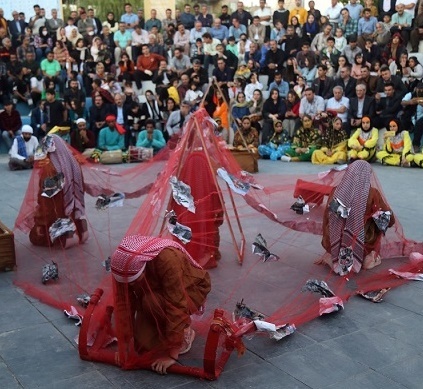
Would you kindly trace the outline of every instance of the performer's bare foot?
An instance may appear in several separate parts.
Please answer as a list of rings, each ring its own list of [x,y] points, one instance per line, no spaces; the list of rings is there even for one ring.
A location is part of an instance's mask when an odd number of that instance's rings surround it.
[[[331,267],[332,267],[332,263],[333,263],[331,254],[326,252],[325,254],[316,260],[315,259],[314,264],[321,265],[325,265],[325,264]]]
[[[373,251],[367,255],[363,263],[363,268],[368,270],[373,268],[381,264],[381,259],[380,255],[376,255],[375,251]]]

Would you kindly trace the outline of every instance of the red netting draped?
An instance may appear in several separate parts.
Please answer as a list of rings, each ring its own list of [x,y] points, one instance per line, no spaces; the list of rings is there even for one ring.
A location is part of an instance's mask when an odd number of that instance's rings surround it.
[[[250,333],[256,328],[250,319],[234,320],[232,313],[241,299],[249,307],[262,314],[264,320],[277,326],[288,323],[298,326],[319,316],[319,294],[301,291],[309,278],[325,281],[334,294],[345,302],[359,291],[368,291],[400,285],[406,281],[390,274],[389,270],[420,272],[422,265],[410,263],[407,258],[410,252],[423,250],[423,244],[405,239],[399,216],[380,241],[381,264],[373,269],[339,276],[326,267],[314,264],[324,253],[322,246],[323,217],[329,196],[342,180],[345,170],[330,170],[319,175],[296,176],[291,174],[268,175],[261,173],[254,175],[242,172],[232,153],[219,143],[213,135],[214,125],[203,108],[192,115],[184,130],[184,134],[174,150],[165,150],[153,160],[127,169],[106,167],[83,162],[82,168],[86,193],[86,213],[90,237],[85,243],[65,249],[54,247],[39,248],[31,245],[24,234],[17,234],[18,248],[18,269],[16,283],[31,295],[59,308],[75,306],[84,317],[79,343],[81,358],[115,364],[125,368],[150,368],[151,361],[167,349],[181,346],[181,329],[191,326],[197,335],[190,351],[178,357],[181,364],[172,366],[171,371],[216,379],[233,349],[243,353],[243,333]],[[195,260],[208,269],[212,286],[202,310],[203,298],[207,293],[203,284],[201,294],[191,293],[191,287],[198,284],[198,275],[189,263],[173,269],[172,255],[178,257],[178,250],[164,253],[147,271],[142,281],[133,283],[117,283],[101,263],[112,255],[123,238],[136,235],[158,236],[179,242]],[[35,168],[16,224],[17,229],[28,231],[30,219],[37,207],[40,170]],[[195,214],[174,200],[170,183],[172,176],[190,186],[196,210]],[[95,208],[95,195],[122,192],[127,196],[123,206],[100,211]],[[169,223],[165,216],[171,210],[175,211],[178,223],[192,229],[191,241],[185,244],[169,232]],[[278,261],[266,261],[251,252],[251,246],[259,233],[264,237],[269,251],[280,257]],[[41,281],[41,266],[54,260],[59,265],[59,279],[43,285]],[[300,195],[309,207],[309,212],[296,212],[290,208]],[[76,297],[84,293],[93,294],[87,309],[77,306]],[[371,174],[371,187],[376,188],[387,203],[376,175]],[[169,303],[176,295],[179,303]],[[283,347],[283,341],[274,347]]]

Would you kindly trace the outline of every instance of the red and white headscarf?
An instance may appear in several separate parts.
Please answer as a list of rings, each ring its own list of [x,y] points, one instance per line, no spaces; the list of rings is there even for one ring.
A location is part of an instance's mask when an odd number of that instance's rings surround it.
[[[155,237],[151,237],[139,235],[132,235],[124,238],[112,256],[111,261],[111,268],[114,278],[119,282],[127,283],[135,281],[143,272],[147,263],[157,257],[163,249],[170,247],[176,248],[184,253],[194,267],[201,268],[201,267],[180,244],[172,240]]]
[[[359,272],[364,259],[365,219],[366,207],[370,189],[370,179],[372,172],[370,164],[365,161],[354,161],[347,169],[340,183],[335,190],[333,197],[339,199],[347,208],[351,208],[348,218],[346,219],[340,217],[333,212],[329,212],[329,230],[331,250],[331,254],[335,269],[337,265],[340,249],[346,247],[352,247],[354,260],[353,265],[354,271]]]

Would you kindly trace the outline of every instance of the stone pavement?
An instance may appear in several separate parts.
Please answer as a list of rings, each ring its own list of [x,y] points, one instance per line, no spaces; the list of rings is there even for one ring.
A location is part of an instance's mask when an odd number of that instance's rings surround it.
[[[389,292],[382,304],[373,304],[359,298],[351,298],[343,312],[317,319],[300,327],[296,333],[276,344],[261,337],[245,342],[248,350],[241,359],[233,355],[220,379],[214,382],[207,382],[183,376],[168,375],[163,377],[147,371],[123,371],[114,367],[80,360],[73,340],[79,330],[59,312],[25,295],[13,285],[13,273],[0,273],[0,389],[19,388],[211,388],[362,388],[423,388],[423,284],[413,282]],[[402,169],[373,165],[390,204],[403,226],[407,237],[418,240],[423,239],[420,227],[421,217],[420,197],[423,192],[423,172],[418,169]],[[3,155],[0,159],[0,220],[10,227],[13,225],[25,192],[30,172],[8,172],[7,167],[7,157]],[[269,172],[315,173],[326,169],[307,163],[284,163],[259,160],[260,171]]]

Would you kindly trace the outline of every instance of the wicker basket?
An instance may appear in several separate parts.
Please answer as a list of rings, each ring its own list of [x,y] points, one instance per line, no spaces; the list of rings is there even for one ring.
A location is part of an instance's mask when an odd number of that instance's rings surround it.
[[[12,231],[7,228],[4,224],[0,222],[0,271],[7,271],[14,270],[16,266],[16,261],[14,241],[14,235]]]
[[[233,149],[232,151],[231,149],[232,154],[240,166],[242,170],[246,171],[250,173],[254,173],[258,172],[258,160],[259,156],[258,153],[252,153],[246,150],[239,150]]]

